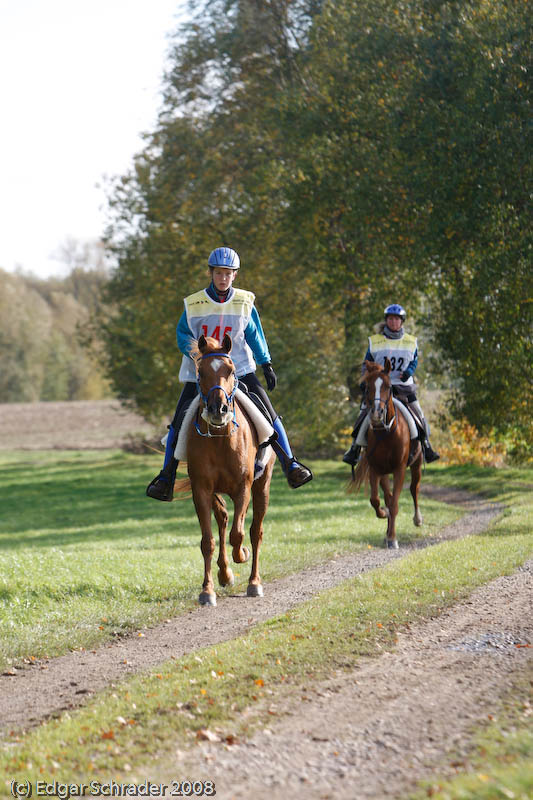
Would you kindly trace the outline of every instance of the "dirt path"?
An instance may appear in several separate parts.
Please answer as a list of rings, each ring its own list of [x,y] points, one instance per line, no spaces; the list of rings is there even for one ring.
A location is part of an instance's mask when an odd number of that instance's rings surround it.
[[[143,637],[133,636],[123,638],[97,650],[72,652],[61,657],[32,664],[25,664],[0,676],[0,736],[13,729],[33,727],[47,717],[83,704],[89,695],[103,689],[115,680],[155,667],[166,660],[237,636],[259,622],[280,614],[330,587],[359,573],[382,566],[393,559],[405,557],[412,549],[482,531],[501,510],[498,506],[481,502],[464,492],[427,488],[423,491],[441,500],[459,503],[470,511],[464,518],[444,529],[439,536],[397,550],[371,550],[334,560],[266,585],[264,598],[252,601],[244,595],[220,598],[216,608],[198,608],[144,632]]]
[[[222,800],[301,800],[350,798],[354,800],[379,800],[398,797],[415,788],[419,779],[431,779],[436,766],[441,770],[442,760],[447,754],[450,775],[469,762],[468,730],[494,713],[498,701],[521,673],[533,677],[533,649],[523,646],[533,642],[533,560],[511,576],[500,578],[473,593],[470,599],[438,617],[401,634],[394,652],[386,652],[378,659],[361,659],[351,673],[343,673],[307,691],[297,691],[288,706],[269,705],[270,712],[280,715],[281,719],[249,740],[231,746],[203,741],[193,752],[155,770],[152,765],[145,772],[153,782],[170,784],[174,779],[212,780]]]

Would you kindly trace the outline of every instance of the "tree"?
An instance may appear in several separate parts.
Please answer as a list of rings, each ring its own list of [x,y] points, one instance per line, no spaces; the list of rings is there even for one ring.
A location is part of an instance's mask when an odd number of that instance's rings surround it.
[[[525,73],[529,10],[519,0],[414,0],[408,3],[379,0],[312,2],[281,0],[212,0],[201,5],[197,17],[177,34],[159,121],[128,175],[114,182],[108,243],[116,262],[100,324],[106,344],[108,374],[120,396],[132,398],[143,413],[154,418],[169,414],[175,402],[178,361],[173,331],[181,310],[181,298],[203,281],[203,265],[211,248],[227,242],[241,253],[246,285],[256,292],[282,386],[290,386],[296,433],[309,449],[334,445],[351,412],[346,403],[346,374],[364,353],[365,333],[390,300],[401,300],[417,323],[434,334],[434,368],[461,390],[462,411],[479,425],[512,426],[513,415],[500,414],[484,385],[465,379],[492,360],[497,343],[514,371],[528,350],[526,326],[530,307],[521,303],[516,282],[505,279],[512,268],[526,287],[529,158],[526,122],[529,109]],[[490,306],[497,340],[469,326],[468,291],[477,315]],[[495,396],[503,403],[504,386]]]

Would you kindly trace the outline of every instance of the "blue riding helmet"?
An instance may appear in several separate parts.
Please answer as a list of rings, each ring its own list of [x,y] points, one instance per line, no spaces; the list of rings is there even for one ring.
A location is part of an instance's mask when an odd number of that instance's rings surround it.
[[[240,266],[240,260],[238,254],[232,249],[228,247],[218,247],[212,251],[208,259],[208,267],[221,267],[234,270],[238,270]]]
[[[396,315],[401,317],[402,321],[405,321],[406,317],[406,312],[402,306],[398,304],[391,304],[385,308],[384,313],[385,319],[389,315]]]

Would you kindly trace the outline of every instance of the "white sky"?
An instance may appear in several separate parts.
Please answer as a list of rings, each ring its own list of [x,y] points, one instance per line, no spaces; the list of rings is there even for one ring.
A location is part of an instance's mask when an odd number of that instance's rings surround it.
[[[42,277],[65,273],[65,267],[51,257],[69,237],[82,241],[98,239],[103,234],[106,198],[102,177],[124,174],[131,166],[133,154],[143,148],[140,133],[153,129],[160,104],[161,81],[169,44],[168,35],[185,15],[185,3],[181,0],[0,0],[0,268],[11,271],[19,266]]]

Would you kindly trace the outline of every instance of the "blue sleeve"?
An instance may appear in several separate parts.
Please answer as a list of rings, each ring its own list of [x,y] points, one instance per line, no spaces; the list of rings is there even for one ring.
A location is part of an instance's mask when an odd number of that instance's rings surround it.
[[[176,330],[177,343],[180,350],[184,355],[189,356],[191,347],[196,341],[188,324],[186,312],[184,311],[179,319]]]
[[[418,352],[416,348],[415,351],[413,358],[409,363],[407,367],[404,371],[404,372],[408,373],[409,377],[413,375],[417,367],[418,359]]]
[[[246,342],[251,348],[256,363],[260,365],[271,362],[271,358],[259,315],[255,307],[253,307],[250,319],[244,333]]]

